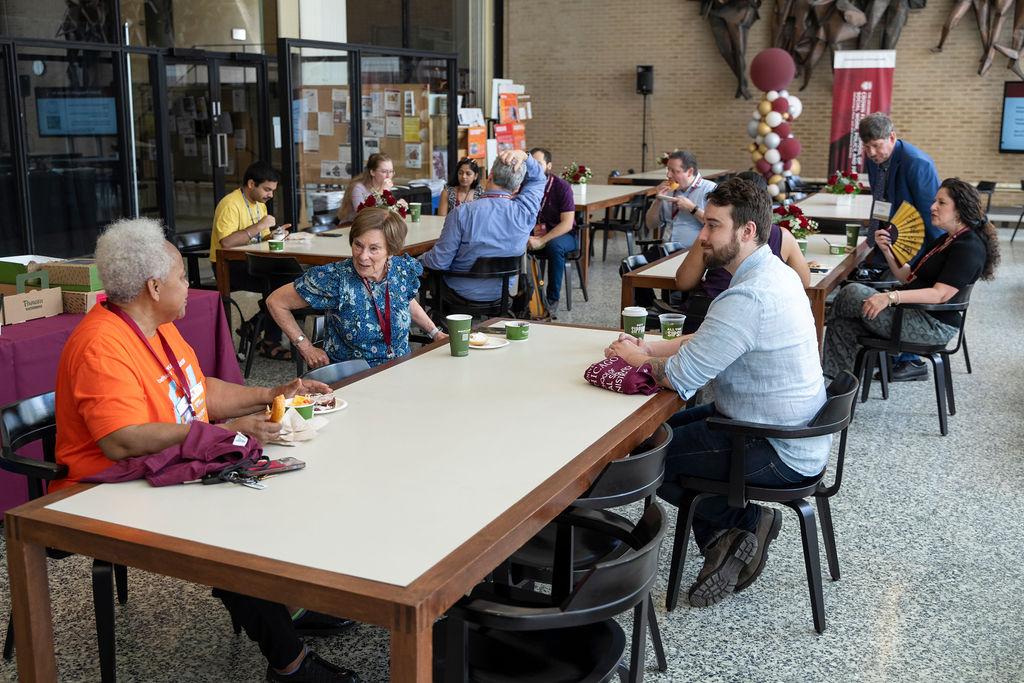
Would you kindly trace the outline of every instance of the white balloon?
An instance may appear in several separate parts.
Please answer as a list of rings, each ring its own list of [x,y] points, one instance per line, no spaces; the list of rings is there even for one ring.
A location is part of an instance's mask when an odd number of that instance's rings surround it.
[[[777,162],[773,164],[771,169],[774,174],[782,174],[783,172],[784,166],[783,162]]]
[[[764,136],[764,143],[766,147],[770,149],[774,149],[778,147],[781,141],[780,137],[777,133],[771,132]]]
[[[793,174],[791,170],[786,170],[782,172],[782,175],[785,177],[791,177]]]
[[[758,135],[755,138],[755,142],[759,145],[763,144],[764,140],[764,136]]]
[[[781,159],[780,152],[776,149],[769,149],[764,155],[764,159],[770,164],[778,163]]]
[[[788,98],[789,96],[788,90],[783,89],[779,91],[779,96],[784,98]]]
[[[794,96],[788,97],[789,111],[792,119],[798,118],[802,112],[802,103],[798,97]]]
[[[767,92],[765,96],[768,101],[773,101],[779,97],[779,92],[772,90]]]
[[[778,185],[774,184],[769,184],[767,187],[767,191],[770,196],[774,197],[780,193],[780,189]]]
[[[757,133],[759,122],[758,120],[753,120],[748,122],[748,126],[747,131],[749,136],[753,138],[757,137]]]
[[[759,122],[760,121],[762,116],[760,112],[756,109],[752,114],[752,119],[753,119]]]
[[[771,111],[765,115],[764,120],[770,128],[774,128],[780,124],[783,120],[782,114],[775,111]]]

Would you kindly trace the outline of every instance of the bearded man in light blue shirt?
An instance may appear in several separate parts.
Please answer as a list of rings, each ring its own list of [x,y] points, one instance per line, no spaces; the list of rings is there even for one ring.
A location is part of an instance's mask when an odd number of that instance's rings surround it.
[[[650,363],[657,380],[686,399],[714,379],[715,403],[682,411],[669,420],[675,434],[667,454],[665,478],[695,477],[728,481],[732,437],[709,429],[705,419],[715,415],[756,423],[791,426],[808,424],[825,402],[826,396],[814,323],[802,283],[795,272],[772,254],[767,244],[772,220],[768,195],[748,181],[736,178],[719,185],[708,197],[703,226],[694,246],[703,250],[707,267],[723,267],[733,275],[729,288],[714,300],[701,327],[690,339],[647,343],[622,334],[604,353],[621,357],[634,367]],[[767,546],[779,534],[781,512],[751,503],[742,509],[730,507],[724,496],[704,499],[695,510],[692,530],[706,562],[689,592],[689,602],[698,608],[715,604],[735,590],[743,590],[759,576],[767,557]],[[818,475],[827,465],[831,436],[802,439],[747,438],[746,481],[756,485],[785,486]]]

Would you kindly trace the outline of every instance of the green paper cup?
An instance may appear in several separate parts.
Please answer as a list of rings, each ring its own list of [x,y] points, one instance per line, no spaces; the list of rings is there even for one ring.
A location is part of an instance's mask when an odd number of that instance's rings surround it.
[[[306,420],[312,419],[314,412],[314,406],[311,404],[307,405],[295,406],[289,404],[289,407],[296,412],[302,417]]]
[[[647,315],[647,311],[644,307],[631,306],[623,309],[622,313],[623,329],[625,333],[632,335],[640,339],[644,339]]]
[[[421,203],[417,202],[410,202],[409,205],[410,213],[412,222],[420,222],[422,208]]]
[[[448,330],[451,355],[457,357],[461,357],[468,356],[469,346],[469,338],[472,319],[471,315],[461,314],[454,314],[446,317],[446,323]]]
[[[505,325],[506,339],[519,341],[528,339],[529,335],[529,322],[523,321],[508,321]]]
[[[284,252],[284,240],[268,240],[269,250],[272,252]]]
[[[860,233],[860,225],[855,223],[853,224],[846,224],[846,241],[847,251],[851,251],[856,249]]]
[[[682,330],[685,318],[683,314],[667,313],[659,316],[662,338],[666,340],[670,340],[678,338],[682,336]]]

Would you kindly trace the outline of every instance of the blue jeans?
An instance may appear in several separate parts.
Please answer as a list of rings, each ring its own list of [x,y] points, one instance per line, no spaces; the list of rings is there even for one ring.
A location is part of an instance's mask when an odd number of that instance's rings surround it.
[[[546,292],[547,302],[555,303],[559,302],[565,268],[566,254],[578,250],[578,239],[575,229],[569,232],[551,240],[537,253],[548,260],[548,266]]]
[[[705,421],[709,417],[719,415],[711,403],[678,412],[667,421],[673,431],[673,438],[667,450],[665,481],[688,477],[728,481],[732,438],[729,433],[710,430]],[[692,526],[695,540],[702,552],[720,531],[736,528],[754,532],[760,516],[760,506],[748,503],[744,509],[730,507],[724,495],[703,499],[696,507]],[[750,484],[772,486],[791,484],[802,481],[806,478],[783,463],[773,446],[763,437],[746,437],[746,481]]]

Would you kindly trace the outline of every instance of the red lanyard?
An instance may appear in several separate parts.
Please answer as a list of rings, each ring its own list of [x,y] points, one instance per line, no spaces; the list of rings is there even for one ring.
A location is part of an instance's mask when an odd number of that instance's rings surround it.
[[[157,328],[157,333],[177,384],[180,394],[185,396],[193,420],[197,417],[192,401],[189,385],[178,363],[177,358],[162,333]],[[161,360],[137,324],[123,309],[108,301],[105,304],[108,309],[124,321],[143,343],[160,366],[166,370],[166,365]]]
[[[965,227],[954,233],[949,235],[945,241],[925,254],[912,270],[906,282],[911,283],[916,277],[917,273],[930,258],[934,255],[940,253],[946,249],[961,235],[968,231],[970,227]]]
[[[384,281],[385,285],[385,311],[382,313],[377,303],[372,291],[368,280],[363,277],[363,283],[366,289],[371,302],[372,302],[381,328],[389,357],[393,356],[392,343],[391,312],[390,299],[390,293],[387,283],[387,271],[385,271]]]

